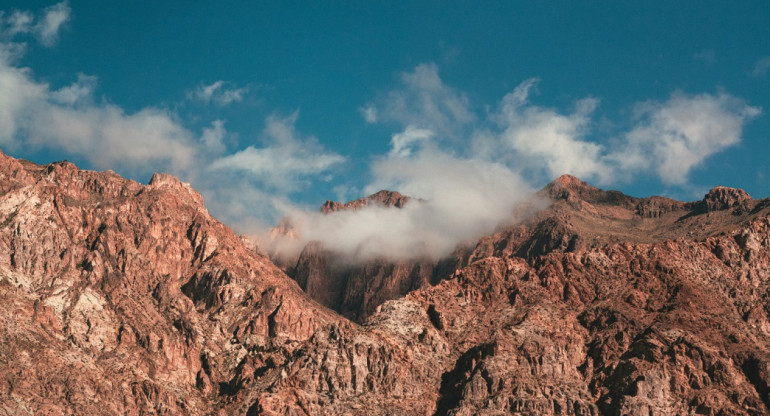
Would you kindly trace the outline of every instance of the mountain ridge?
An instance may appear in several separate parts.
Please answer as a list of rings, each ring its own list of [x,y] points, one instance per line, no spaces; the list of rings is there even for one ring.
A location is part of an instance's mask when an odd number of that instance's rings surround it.
[[[727,188],[716,188],[701,201],[683,203],[659,197],[641,199],[595,188],[573,177],[561,177],[541,192],[556,194],[551,204],[522,222],[504,226],[480,240],[446,277],[379,304],[359,323],[349,321],[311,299],[290,277],[208,214],[196,191],[171,176],[159,175],[144,186],[109,172],[81,171],[67,161],[41,166],[0,154],[0,299],[6,307],[0,310],[0,413],[15,414],[454,414],[503,413],[587,415],[610,414],[766,414],[770,408],[770,203]]]

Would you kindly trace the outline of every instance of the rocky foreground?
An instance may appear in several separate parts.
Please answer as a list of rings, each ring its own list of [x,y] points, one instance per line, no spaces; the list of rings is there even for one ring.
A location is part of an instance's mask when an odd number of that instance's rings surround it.
[[[702,201],[686,203],[658,197],[639,199],[600,190],[565,175],[540,192],[554,202],[532,218],[479,240],[448,272],[430,272],[442,278],[394,291],[393,297],[419,287],[402,297],[382,303],[370,313],[358,311],[361,323],[352,322],[314,300],[276,265],[208,214],[199,193],[172,177],[157,174],[146,187],[109,172],[82,171],[66,161],[42,166],[0,155],[0,414],[415,414],[560,414],[565,415],[766,414],[770,412],[770,200],[754,200],[741,190],[716,187]]]

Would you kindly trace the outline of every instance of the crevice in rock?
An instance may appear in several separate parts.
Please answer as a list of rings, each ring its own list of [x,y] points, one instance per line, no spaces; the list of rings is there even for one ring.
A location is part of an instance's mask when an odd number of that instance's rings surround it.
[[[443,322],[440,313],[436,311],[434,303],[427,308],[427,314],[431,323],[436,329],[440,331],[444,329]]]
[[[495,344],[491,343],[476,346],[470,349],[460,356],[452,370],[443,374],[436,409],[434,416],[439,416],[448,415],[450,411],[458,406],[463,398],[463,390],[465,386],[471,379],[479,364],[486,358],[494,355]]]
[[[770,409],[770,397],[767,396],[770,391],[770,388],[767,382],[760,373],[760,368],[761,362],[755,357],[752,356],[743,361],[741,366],[741,370],[753,387],[765,405]]]

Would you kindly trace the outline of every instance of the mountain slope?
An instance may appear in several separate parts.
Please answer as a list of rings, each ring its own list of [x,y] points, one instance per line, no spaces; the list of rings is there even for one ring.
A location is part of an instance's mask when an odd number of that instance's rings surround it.
[[[0,286],[0,296],[6,305],[0,329],[3,385],[3,408],[13,414],[43,411],[84,414],[107,413],[206,413],[219,406],[216,394],[234,375],[238,364],[250,349],[292,350],[292,344],[306,340],[319,328],[341,320],[304,296],[298,287],[268,260],[247,249],[238,237],[208,214],[198,193],[171,176],[156,174],[146,187],[113,174],[82,171],[66,161],[41,167],[0,154]]]

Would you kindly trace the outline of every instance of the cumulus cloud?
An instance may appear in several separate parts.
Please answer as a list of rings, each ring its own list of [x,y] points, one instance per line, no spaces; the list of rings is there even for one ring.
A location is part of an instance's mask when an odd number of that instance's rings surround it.
[[[651,171],[657,174],[665,184],[682,185],[686,183],[691,170],[702,164],[708,157],[738,143],[741,136],[742,128],[746,121],[760,113],[760,108],[749,106],[742,101],[724,93],[715,95],[705,94],[690,96],[680,93],[675,93],[665,103],[649,102],[638,105],[637,112],[638,121],[634,128],[626,134],[622,148],[608,156],[623,173],[643,171]]]
[[[164,170],[181,172],[190,167],[197,153],[198,139],[174,119],[173,115],[161,109],[148,108],[129,114],[117,105],[106,103],[94,104],[93,92],[97,84],[97,77],[80,74],[72,85],[53,90],[48,84],[35,80],[31,70],[15,65],[17,54],[0,54],[0,145],[13,150],[22,147],[34,149],[47,148],[84,156],[94,167],[119,169],[133,174]],[[7,16],[0,16],[0,23],[3,31],[2,50],[23,53],[23,48],[14,42],[13,36],[32,32],[46,46],[56,42],[59,30],[70,17],[70,9],[66,1],[45,9],[41,18],[35,21],[31,12],[16,11]]]
[[[499,112],[496,117],[503,130],[499,137],[501,142],[519,156],[519,160],[545,167],[551,179],[565,173],[588,179],[597,179],[602,182],[607,182],[611,176],[610,168],[601,161],[602,147],[596,143],[585,140],[591,123],[591,115],[598,104],[597,100],[588,97],[577,102],[575,111],[571,114],[563,115],[554,110],[529,105],[528,98],[531,90],[537,83],[537,79],[531,79],[524,82],[502,99]]]
[[[208,85],[202,85],[188,93],[188,98],[196,100],[207,104],[212,103],[221,106],[226,106],[237,102],[241,102],[248,91],[249,87],[243,87],[239,88],[225,81],[220,80]]]

